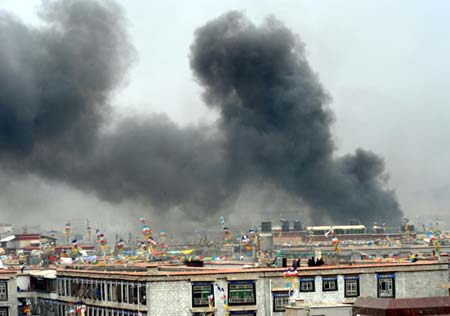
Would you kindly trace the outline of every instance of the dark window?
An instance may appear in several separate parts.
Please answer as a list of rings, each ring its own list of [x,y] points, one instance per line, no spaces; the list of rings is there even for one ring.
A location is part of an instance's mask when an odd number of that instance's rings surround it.
[[[6,316],[10,315],[8,313],[8,308],[6,307],[0,307],[0,316]]]
[[[345,290],[345,297],[358,297],[360,292],[359,287],[359,276],[344,276]]]
[[[72,279],[70,285],[70,287],[71,295],[76,297],[81,296],[81,285],[78,280]]]
[[[322,290],[325,291],[337,291],[338,289],[337,277],[336,276],[328,277],[330,276],[326,276],[322,277]]]
[[[94,286],[94,299],[97,300],[101,300],[101,282],[100,284],[97,280]]]
[[[273,312],[284,312],[285,310],[285,306],[289,304],[289,293],[290,292],[286,291],[274,292],[272,293],[273,299]]]
[[[57,282],[57,291],[58,295],[63,296],[64,292],[63,294],[63,281],[62,279],[58,279]]]
[[[256,300],[255,285],[254,281],[230,281],[228,288],[228,301],[229,305],[245,305],[256,304]]]
[[[209,306],[209,298],[211,294],[213,296],[213,287],[212,283],[208,282],[197,282],[192,284],[192,306],[195,307],[202,307]],[[212,303],[214,303],[214,298],[213,298],[212,299]]]
[[[313,277],[309,277],[311,278],[300,278],[299,287],[299,291],[302,292],[314,292],[315,290],[315,278]]]
[[[111,287],[112,285],[108,282],[106,287],[107,289],[107,301],[112,301],[111,292]]]
[[[395,298],[395,274],[378,274],[377,277],[377,281],[378,297],[381,298]]]
[[[8,299],[8,285],[6,281],[0,281],[0,301],[7,301]]]
[[[234,315],[247,316],[256,316],[256,311],[230,311],[230,315]]]
[[[146,305],[146,288],[145,284],[141,284],[141,286],[139,288],[139,300],[140,304],[145,305]]]
[[[129,288],[128,291],[129,303],[132,304],[137,304],[138,302],[138,288],[136,284],[132,284]]]
[[[119,302],[119,303],[123,301],[122,298],[122,284],[120,282],[115,285],[116,286],[115,290],[116,294],[115,292],[117,302]]]

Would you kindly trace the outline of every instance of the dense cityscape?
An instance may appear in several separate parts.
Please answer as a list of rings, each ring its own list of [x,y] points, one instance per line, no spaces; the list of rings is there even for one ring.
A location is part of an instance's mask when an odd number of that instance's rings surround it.
[[[237,232],[228,227],[225,218],[221,217],[218,223],[219,230],[204,233],[193,243],[183,243],[167,237],[170,233],[152,230],[144,217],[137,221],[141,229],[140,237],[108,241],[102,232],[91,228],[87,219],[83,230],[74,229],[69,221],[59,233],[51,230],[49,234],[26,232],[16,233],[16,229],[6,224],[0,225],[1,266],[0,275],[0,306],[8,309],[9,315],[81,315],[94,316],[139,315],[376,315],[381,311],[396,310],[400,315],[407,310],[446,315],[450,312],[448,255],[450,251],[449,232],[441,230],[442,223],[437,222],[417,227],[406,219],[401,227],[390,227],[385,223],[367,227],[355,221],[346,225],[304,226],[300,220],[281,220],[278,226],[267,220],[245,232]]]

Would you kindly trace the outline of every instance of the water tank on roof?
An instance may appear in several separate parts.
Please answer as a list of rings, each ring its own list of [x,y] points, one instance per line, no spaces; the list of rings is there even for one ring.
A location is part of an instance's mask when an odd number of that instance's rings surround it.
[[[272,222],[268,221],[266,221],[261,223],[261,231],[264,232],[272,232]]]
[[[282,221],[281,224],[282,231],[285,232],[289,231],[289,221],[285,220],[287,221]]]
[[[299,220],[294,220],[294,231],[301,231],[303,230],[303,226],[301,221]]]

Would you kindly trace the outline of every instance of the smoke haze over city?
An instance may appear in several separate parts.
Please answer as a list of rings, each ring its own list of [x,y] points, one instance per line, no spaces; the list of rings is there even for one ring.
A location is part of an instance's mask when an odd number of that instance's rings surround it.
[[[178,54],[190,72],[187,76],[194,92],[178,86],[180,74],[172,71],[178,60],[169,60],[177,49],[157,36],[145,38],[159,59],[163,51],[171,52],[150,77],[154,82],[133,74],[134,69],[139,69],[142,58],[153,58],[140,52],[141,41],[136,47],[132,16],[136,10],[108,1],[46,1],[36,9],[39,20],[22,20],[6,10],[0,12],[0,154],[2,198],[1,208],[6,220],[13,221],[16,214],[36,220],[58,213],[53,219],[109,216],[110,221],[134,218],[146,212],[162,221],[170,219],[172,227],[191,222],[214,223],[221,214],[231,217],[244,212],[252,221],[260,213],[276,215],[288,210],[299,210],[304,219],[316,223],[345,222],[356,218],[367,224],[382,220],[398,224],[404,215],[394,188],[404,183],[401,173],[393,186],[388,173],[395,173],[384,151],[377,153],[381,147],[370,145],[378,135],[386,144],[391,140],[382,125],[378,126],[379,132],[355,130],[352,150],[340,145],[346,133],[335,136],[340,117],[334,106],[335,97],[310,59],[309,46],[300,29],[294,29],[279,16],[263,15],[256,20],[247,11],[227,9],[206,19],[198,18],[187,45]],[[367,92],[367,87],[342,99],[336,109],[340,111],[344,105],[354,109],[366,97],[367,112],[361,106],[354,111],[364,113],[366,123],[389,114],[377,102],[392,103],[388,97],[376,97],[382,86]],[[149,103],[160,103],[154,110],[140,97],[127,99],[128,89],[137,80],[144,81],[151,91],[161,89]],[[174,107],[182,108],[180,116],[199,116],[184,122],[171,113]],[[330,50],[318,57],[339,58],[339,51]],[[364,68],[359,68],[361,82],[369,75]],[[390,155],[395,148],[401,151],[401,146],[386,146]],[[144,105],[126,107],[128,100]],[[175,105],[173,95],[180,94]],[[62,201],[46,203],[47,199]],[[386,124],[396,124],[386,118]]]

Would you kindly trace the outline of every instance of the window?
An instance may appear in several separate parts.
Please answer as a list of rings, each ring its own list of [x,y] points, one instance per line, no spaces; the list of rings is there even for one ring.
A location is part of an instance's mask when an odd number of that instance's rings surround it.
[[[71,295],[76,297],[81,296],[81,283],[79,283],[79,280],[72,280],[70,285],[70,289]]]
[[[8,296],[7,283],[6,281],[0,281],[0,301],[6,301],[8,300]]]
[[[230,281],[228,288],[228,301],[229,305],[247,305],[256,303],[255,286],[254,281]]]
[[[285,306],[289,304],[289,293],[290,292],[286,291],[274,292],[272,293],[273,299],[273,312],[284,312],[285,310]]]
[[[256,316],[256,311],[230,311],[230,315],[232,316],[232,315],[249,316]]]
[[[114,294],[113,292],[113,297],[115,293],[116,301],[120,303],[123,301],[122,292],[122,285],[119,281],[117,284],[113,285],[113,290],[114,288],[115,292]],[[114,287],[115,285],[115,289]]]
[[[300,278],[300,292],[314,292],[315,290],[315,278],[313,277],[309,277],[307,278]]]
[[[358,297],[359,295],[359,276],[344,276],[345,288],[345,297]]]
[[[381,298],[395,298],[395,274],[378,274],[377,276],[378,292],[378,297]]]
[[[8,308],[4,307],[0,307],[0,316],[8,316]]]
[[[107,295],[107,301],[112,301],[111,290],[111,286],[113,285],[109,282],[108,282],[106,287],[107,291],[106,289],[107,293],[106,291]]]
[[[143,305],[146,305],[146,285],[144,284],[140,284],[139,291],[139,303]]]
[[[62,296],[63,295],[62,288],[62,284],[63,280],[62,279],[58,279],[57,282],[57,292],[59,296]]]
[[[337,277],[335,276],[326,276],[322,277],[322,290],[325,291],[336,291],[338,290]]]
[[[197,282],[192,284],[192,306],[195,307],[202,307],[209,306],[209,296],[214,294],[213,293],[213,287],[212,283],[208,282]],[[214,299],[213,298],[212,303],[214,303]]]
[[[132,284],[129,288],[128,291],[129,303],[132,304],[137,304],[138,302],[138,288],[136,284]]]
[[[209,312],[196,312],[191,315],[193,316],[214,316],[214,314],[215,313],[211,312],[207,311]]]

